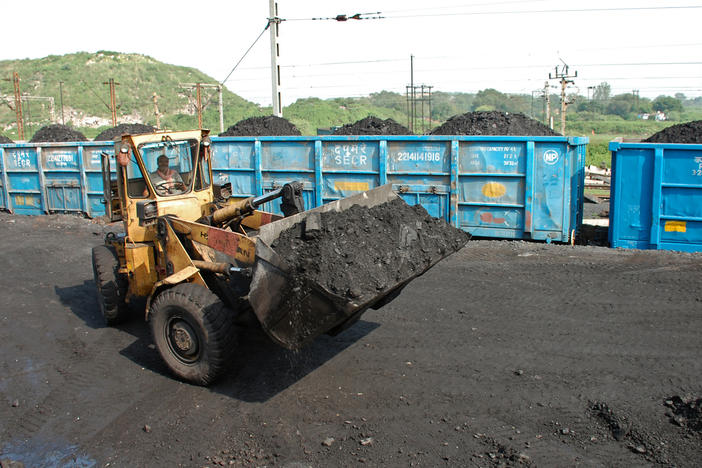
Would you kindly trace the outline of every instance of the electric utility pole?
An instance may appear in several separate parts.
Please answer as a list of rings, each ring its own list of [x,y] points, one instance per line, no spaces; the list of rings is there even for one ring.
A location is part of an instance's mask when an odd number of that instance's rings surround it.
[[[63,81],[59,81],[60,92],[60,96],[61,116],[61,121],[62,125],[65,125],[64,116],[63,97]]]
[[[555,79],[560,80],[561,86],[561,134],[565,135],[566,116],[567,106],[571,103],[566,101],[566,90],[568,85],[575,82],[569,78],[573,78],[577,77],[577,70],[574,75],[569,75],[569,66],[564,63],[559,72],[559,66],[556,66],[554,74],[549,73],[549,79]]]
[[[220,129],[220,133],[224,132],[223,106],[223,88],[221,84],[220,83],[217,87],[218,94],[219,100],[219,117]]]
[[[112,77],[107,82],[103,82],[103,84],[109,85],[110,95],[110,106],[112,122],[112,126],[117,126],[117,120],[116,89],[116,85],[119,85],[121,83],[116,83]]]
[[[19,140],[24,140],[24,124],[22,110],[22,105],[20,89],[19,82],[20,81],[19,76],[17,72],[13,72],[13,76],[12,79],[5,79],[5,81],[12,81],[14,89],[14,98],[16,118],[17,123],[18,135]]]
[[[207,84],[198,82],[196,83],[181,83],[179,87],[187,89],[196,89],[196,107],[198,118],[198,128],[203,128],[203,119],[202,88],[215,88],[219,93],[220,132],[224,132],[223,125],[223,113],[222,92],[222,88],[220,84]]]
[[[279,89],[281,80],[280,73],[280,66],[278,65],[279,51],[279,45],[278,41],[279,31],[279,27],[281,20],[278,16],[278,9],[276,0],[269,0],[269,25],[270,31],[271,53],[272,95],[272,106],[273,116],[282,117],[282,100],[281,93]]]
[[[543,90],[545,106],[544,113],[545,111],[545,124],[552,129],[551,119],[550,98],[549,84],[548,81],[545,81],[544,90]]]
[[[158,97],[156,93],[154,92],[152,96],[152,100],[154,105],[154,111],[156,123],[156,128],[160,130],[161,128],[160,121],[160,117],[161,115],[158,108]]]
[[[413,65],[414,61],[414,57],[412,54],[410,57],[410,83],[408,99],[408,116],[409,130],[414,134],[414,126],[416,109],[415,102],[414,72],[414,68]]]

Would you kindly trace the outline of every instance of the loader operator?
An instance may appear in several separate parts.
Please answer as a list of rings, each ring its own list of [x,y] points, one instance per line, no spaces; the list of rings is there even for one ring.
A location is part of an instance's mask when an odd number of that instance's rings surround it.
[[[150,177],[152,184],[159,195],[172,194],[177,194],[185,192],[186,187],[178,171],[169,168],[169,161],[168,157],[162,154],[157,158],[158,169],[150,174]]]

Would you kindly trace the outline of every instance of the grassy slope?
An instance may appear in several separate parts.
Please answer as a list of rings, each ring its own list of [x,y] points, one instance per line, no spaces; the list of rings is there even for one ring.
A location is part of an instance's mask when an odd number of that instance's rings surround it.
[[[21,91],[32,96],[54,97],[56,121],[60,122],[60,82],[63,82],[63,103],[67,124],[79,117],[74,111],[91,116],[110,119],[109,100],[109,87],[104,84],[110,77],[119,83],[117,89],[118,116],[134,115],[141,123],[156,124],[152,97],[155,92],[159,97],[158,104],[160,113],[165,114],[164,126],[197,126],[197,118],[186,114],[194,101],[187,96],[187,91],[181,88],[179,84],[198,82],[216,84],[215,80],[195,69],[165,64],[140,54],[125,54],[102,51],[95,53],[83,52],[61,56],[49,56],[41,59],[0,61],[0,77],[11,77],[13,72],[19,73]],[[264,115],[260,108],[225,89],[223,95],[225,110],[225,122],[235,122],[246,116]],[[29,134],[48,123],[49,115],[48,105],[31,102],[32,120],[42,120],[35,128],[29,130]],[[205,125],[217,125],[217,97],[213,96],[205,116]],[[15,113],[7,105],[0,107],[0,123],[15,122]],[[3,94],[12,100],[13,90],[11,82],[4,82],[0,88]],[[16,127],[2,132],[10,138],[17,138]],[[102,129],[78,128],[90,137],[89,133],[96,134]]]

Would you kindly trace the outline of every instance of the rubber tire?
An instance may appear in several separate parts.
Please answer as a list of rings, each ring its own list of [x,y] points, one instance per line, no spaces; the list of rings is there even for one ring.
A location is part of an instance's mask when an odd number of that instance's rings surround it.
[[[207,386],[219,378],[226,370],[235,345],[235,334],[234,315],[212,291],[198,284],[190,283],[182,283],[159,294],[151,306],[149,320],[153,338],[157,349],[170,370],[178,377],[193,384]],[[200,354],[194,362],[185,362],[169,347],[169,324],[172,319],[178,319],[186,322],[198,337]]]
[[[128,285],[127,277],[118,272],[119,268],[119,260],[116,252],[113,247],[105,245],[101,245],[92,248],[92,259],[94,276],[97,292],[98,301],[104,320],[108,326],[113,326],[123,322],[128,318],[129,309],[125,301]]]

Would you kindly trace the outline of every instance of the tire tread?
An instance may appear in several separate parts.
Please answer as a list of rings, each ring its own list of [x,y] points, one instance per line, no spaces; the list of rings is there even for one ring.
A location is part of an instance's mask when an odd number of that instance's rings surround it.
[[[128,316],[128,308],[125,300],[127,289],[127,283],[126,278],[119,274],[119,261],[115,250],[112,246],[100,245],[92,248],[92,255],[94,275],[98,296],[98,300],[101,301],[104,307],[102,310],[104,319],[108,326],[116,325],[125,321]]]

